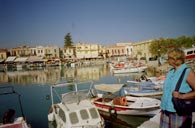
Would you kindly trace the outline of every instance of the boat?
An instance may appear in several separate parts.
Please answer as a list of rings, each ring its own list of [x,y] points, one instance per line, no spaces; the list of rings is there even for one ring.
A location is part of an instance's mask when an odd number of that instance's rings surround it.
[[[185,55],[185,59],[187,62],[190,61],[194,61],[195,59],[195,47],[190,47],[192,48],[184,49]]]
[[[157,97],[155,98],[162,96],[162,92],[163,82],[162,83],[159,79],[159,81],[154,81],[154,79],[147,79],[145,80],[142,79],[138,80],[129,80],[126,82],[130,84],[128,85],[124,88],[126,96],[127,95],[141,97]]]
[[[51,85],[50,89],[51,93],[51,99],[52,103],[48,116],[48,120],[51,124],[55,122],[56,127],[65,128],[69,128],[73,127],[80,128],[94,128],[103,128],[104,126],[104,120],[100,115],[96,107],[91,101],[88,96],[89,92],[85,89],[78,89],[78,85],[82,83],[72,82],[63,83]],[[74,87],[73,91],[71,91],[67,93],[61,93],[56,89],[62,88],[59,90],[63,90],[63,86],[64,87],[67,86]],[[60,101],[60,102],[55,103],[54,101],[55,97],[54,96],[54,91]]]
[[[145,70],[147,67],[147,65],[143,63],[139,62],[135,63],[125,62],[118,62],[114,63],[109,63],[110,71],[115,74],[131,73],[137,73],[145,71]]]
[[[109,112],[109,114],[114,116],[121,115],[127,115],[146,116],[152,116],[159,112],[160,110],[160,100],[154,98],[144,97],[125,96],[120,96],[119,91],[120,93],[121,88],[125,86],[125,84],[98,84],[93,87],[97,90],[95,96],[96,94],[96,98],[92,98],[93,102],[99,110],[107,112]]]
[[[148,89],[143,90],[141,89],[136,89],[126,88],[125,90],[125,94],[130,96],[143,97],[156,97],[157,98],[162,96],[162,90]]]
[[[122,115],[118,115],[116,116],[118,117],[114,118],[109,115],[109,113],[102,111],[99,110],[100,115],[105,119],[106,126],[109,128],[109,127],[114,128],[112,127],[119,128],[136,128],[141,124],[149,119],[151,117],[143,116],[134,116]]]
[[[151,77],[146,77],[145,75],[141,75],[139,79],[131,80],[127,80],[127,83],[141,85],[154,85],[156,86],[152,86],[153,88],[158,89],[162,89],[162,87],[166,78],[165,76],[161,76]]]
[[[132,67],[127,67],[116,69],[114,69],[112,70],[114,74],[123,73],[137,73],[145,71],[146,68],[147,70],[147,66],[141,66],[137,67],[136,66]]]
[[[21,95],[17,92],[15,91],[14,86],[0,86],[0,94],[3,98],[4,99],[5,99],[7,95],[11,95],[13,96],[9,96],[14,100],[16,99],[15,97],[16,95],[19,103],[19,112],[16,108],[15,110],[15,104],[16,106],[15,102],[18,102],[16,101],[9,100],[12,101],[8,103],[12,104],[10,103],[13,102],[14,104],[12,106],[14,105],[14,108],[7,108],[7,106],[5,105],[6,107],[4,108],[9,109],[5,111],[3,115],[2,119],[0,123],[0,128],[29,128],[31,127],[29,123],[28,125],[25,115],[24,117],[23,107],[22,109],[22,103],[20,97]],[[2,101],[1,103],[3,104]],[[2,109],[1,112],[3,111]]]

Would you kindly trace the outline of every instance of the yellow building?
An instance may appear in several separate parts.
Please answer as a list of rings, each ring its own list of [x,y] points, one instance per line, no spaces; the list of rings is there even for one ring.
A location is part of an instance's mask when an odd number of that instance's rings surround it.
[[[7,54],[9,52],[5,49],[0,49],[0,61],[2,61],[6,59],[7,58]]]
[[[99,45],[95,44],[85,43],[78,42],[80,43],[78,43],[75,45],[75,49],[76,57],[80,59],[83,58],[85,59],[90,58],[88,59],[94,58],[98,58],[99,56]]]
[[[152,58],[152,55],[149,50],[150,45],[152,41],[153,40],[150,40],[146,41],[135,43],[132,44],[133,48],[132,49],[132,56],[137,58],[138,59],[150,60],[149,59],[151,56]]]

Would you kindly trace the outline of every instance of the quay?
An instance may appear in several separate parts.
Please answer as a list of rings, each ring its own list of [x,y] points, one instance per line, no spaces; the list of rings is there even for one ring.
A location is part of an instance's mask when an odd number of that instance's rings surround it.
[[[160,113],[158,113],[158,114],[151,118],[147,121],[146,121],[142,124],[139,126],[137,127],[140,128],[159,128],[160,126]],[[192,128],[195,128],[195,111],[192,116],[192,123],[193,121],[192,126],[193,124]]]

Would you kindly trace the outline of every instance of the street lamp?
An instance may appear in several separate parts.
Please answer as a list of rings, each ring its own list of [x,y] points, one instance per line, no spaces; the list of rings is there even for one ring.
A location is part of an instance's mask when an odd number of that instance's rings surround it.
[[[160,52],[160,48],[159,46],[158,53],[158,63],[159,67],[161,64],[161,56]]]

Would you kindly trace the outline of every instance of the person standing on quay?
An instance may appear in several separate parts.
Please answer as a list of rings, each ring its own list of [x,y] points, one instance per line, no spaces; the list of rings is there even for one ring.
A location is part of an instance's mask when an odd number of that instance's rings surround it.
[[[161,101],[161,109],[160,124],[160,128],[191,128],[192,124],[192,113],[187,115],[181,115],[183,116],[178,115],[176,111],[172,102],[172,96],[183,99],[195,98],[195,72],[185,64],[185,54],[183,50],[179,48],[174,48],[168,51],[168,62],[172,67],[167,74],[165,82],[163,86],[163,95]],[[185,68],[187,68],[183,79],[182,82],[180,89],[181,93],[182,92],[187,94],[182,94],[173,90],[175,90],[175,87],[182,73]]]

